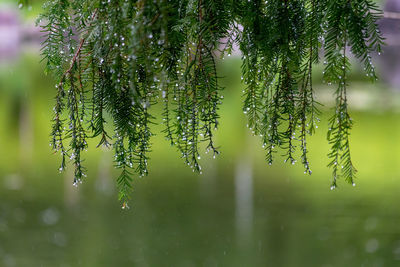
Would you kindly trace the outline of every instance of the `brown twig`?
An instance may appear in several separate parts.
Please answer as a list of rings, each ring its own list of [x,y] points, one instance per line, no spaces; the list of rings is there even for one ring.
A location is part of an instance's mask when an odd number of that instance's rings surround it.
[[[73,67],[76,62],[76,61],[82,50],[85,40],[85,38],[82,38],[78,47],[78,49],[74,55],[71,62],[70,66],[67,71],[65,71],[61,77],[60,81],[59,86],[62,86],[64,80],[67,75],[71,73]],[[92,22],[95,17],[97,13],[98,9],[96,8],[91,18]]]

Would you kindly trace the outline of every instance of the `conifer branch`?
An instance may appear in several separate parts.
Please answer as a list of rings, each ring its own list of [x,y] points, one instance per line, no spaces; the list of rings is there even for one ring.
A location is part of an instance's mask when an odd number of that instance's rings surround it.
[[[99,138],[97,146],[112,146],[115,154],[115,166],[122,171],[116,181],[122,206],[126,208],[132,189],[133,175],[147,176],[148,153],[151,148],[152,124],[155,120],[152,108],[159,102],[163,102],[164,133],[169,142],[176,147],[183,159],[194,171],[201,172],[200,157],[203,146],[215,156],[220,152],[215,142],[215,132],[219,124],[219,108],[222,102],[222,88],[217,70],[216,54],[230,55],[233,46],[238,45],[242,54],[243,110],[247,117],[248,125],[253,134],[260,136],[265,152],[266,161],[271,164],[277,153],[283,151],[283,157],[293,165],[296,161],[296,149],[300,149],[300,160],[306,173],[311,174],[307,143],[317,127],[318,103],[314,96],[313,66],[319,63],[319,55],[325,59],[324,82],[336,85],[334,98],[336,102],[335,112],[329,121],[328,141],[332,147],[329,156],[333,175],[332,187],[336,187],[339,176],[353,185],[356,171],[350,156],[349,137],[352,124],[347,101],[349,61],[348,57],[350,52],[363,64],[367,75],[372,81],[376,79],[375,69],[370,56],[372,52],[380,52],[384,42],[377,23],[384,14],[372,0],[336,0],[322,1],[310,0],[232,1],[216,0],[126,1],[122,0],[90,1],[53,0],[45,2],[43,14],[37,19],[45,35],[42,52],[46,65],[46,72],[54,73],[58,81],[54,110],[51,146],[62,155],[61,170],[65,168],[67,155],[75,167],[75,182],[80,182],[85,172],[80,154],[87,149],[87,138]]]

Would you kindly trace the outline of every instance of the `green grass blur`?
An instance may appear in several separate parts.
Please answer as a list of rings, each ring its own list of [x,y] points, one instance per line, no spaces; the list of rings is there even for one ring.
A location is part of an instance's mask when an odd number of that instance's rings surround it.
[[[226,59],[219,67],[225,88],[217,140],[222,153],[216,160],[206,154],[202,155],[203,175],[194,174],[183,162],[175,148],[170,146],[158,130],[163,126],[155,126],[149,176],[144,178],[135,178],[130,210],[122,211],[118,202],[114,181],[119,172],[113,169],[112,151],[94,148],[98,140],[91,141],[85,155],[88,177],[77,189],[72,187],[72,172],[70,168],[63,174],[58,173],[59,156],[52,153],[49,146],[50,121],[55,92],[53,81],[44,75],[38,56],[26,53],[18,61],[0,67],[0,266],[400,266],[400,216],[398,206],[400,202],[400,117],[397,106],[398,94],[387,90],[383,84],[369,85],[362,82],[360,74],[354,73],[352,92],[356,92],[351,99],[359,109],[351,110],[355,123],[351,138],[351,147],[354,162],[359,171],[355,188],[340,180],[338,189],[330,191],[330,170],[326,167],[329,148],[326,140],[327,120],[331,111],[329,102],[324,106],[317,134],[310,138],[309,146],[313,175],[304,175],[301,164],[285,164],[279,154],[271,167],[266,164],[259,139],[250,135],[241,106],[240,62],[236,59]],[[244,218],[246,227],[244,233],[238,225],[238,211],[235,178],[242,163],[251,168],[253,182],[249,218]],[[323,99],[332,93],[334,89],[318,83],[317,95]],[[357,92],[366,92],[371,105],[357,105],[360,100]],[[380,103],[390,101],[396,104],[382,109]]]

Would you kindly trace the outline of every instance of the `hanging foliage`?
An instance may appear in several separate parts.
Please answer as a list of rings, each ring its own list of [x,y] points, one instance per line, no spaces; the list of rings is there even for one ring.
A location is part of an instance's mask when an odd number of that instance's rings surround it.
[[[370,52],[380,52],[383,41],[376,22],[382,14],[373,0],[229,0],[58,0],[46,1],[43,12],[38,21],[46,35],[42,50],[47,72],[52,72],[58,80],[51,142],[53,149],[61,153],[62,161],[60,170],[64,169],[68,159],[73,163],[75,170],[74,184],[81,182],[86,175],[81,153],[87,148],[87,138],[97,138],[99,146],[114,147],[116,167],[122,170],[117,182],[120,200],[125,208],[131,191],[133,174],[146,175],[151,136],[150,125],[155,120],[150,108],[159,102],[163,103],[164,132],[170,143],[180,151],[185,162],[197,172],[201,172],[199,145],[204,142],[207,150],[215,155],[219,153],[213,138],[219,122],[218,110],[221,103],[221,84],[216,69],[217,58],[231,53],[233,45],[239,45],[242,55],[242,79],[245,85],[243,110],[247,115],[249,128],[262,139],[267,161],[270,165],[278,148],[286,151],[285,159],[294,164],[296,146],[300,149],[305,172],[311,174],[307,153],[307,136],[313,134],[318,112],[312,81],[313,66],[323,57],[325,66],[324,80],[335,85],[336,109],[330,120],[328,140],[331,145],[329,156],[333,172],[332,189],[340,176],[352,184],[356,171],[350,157],[349,136],[352,123],[348,110],[346,93],[350,53],[364,63],[366,75],[375,81],[376,77],[371,60]],[[106,123],[113,123],[113,133],[107,130]]]

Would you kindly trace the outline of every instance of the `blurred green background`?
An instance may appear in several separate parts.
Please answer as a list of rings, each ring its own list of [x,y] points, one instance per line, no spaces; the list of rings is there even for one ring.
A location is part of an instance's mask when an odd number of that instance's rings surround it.
[[[54,81],[43,73],[38,46],[21,46],[16,58],[0,61],[0,266],[284,266],[400,266],[400,94],[383,83],[368,84],[356,66],[352,75],[350,98],[354,123],[351,139],[352,156],[359,171],[355,188],[340,180],[337,190],[330,191],[331,172],[327,167],[329,147],[326,140],[327,120],[332,111],[330,99],[335,88],[320,84],[322,69],[316,69],[317,97],[324,105],[317,134],[310,139],[309,146],[313,175],[304,175],[301,164],[285,164],[282,157],[277,156],[275,164],[269,167],[264,160],[264,153],[258,138],[251,136],[241,106],[240,60],[236,58],[225,59],[218,65],[225,85],[223,104],[220,111],[221,122],[216,141],[221,147],[222,154],[215,159],[205,153],[202,157],[203,175],[196,175],[184,164],[175,148],[171,147],[160,133],[153,138],[149,177],[134,179],[134,191],[128,212],[122,209],[118,201],[114,182],[118,173],[113,167],[113,151],[94,148],[98,140],[89,143],[89,149],[85,154],[88,177],[77,189],[72,186],[72,168],[61,174],[58,171],[60,157],[53,154],[49,146],[50,121],[55,94]],[[40,5],[34,4],[32,9],[20,11],[24,25],[29,25],[40,9]],[[153,130],[157,131],[163,126],[158,126]]]

